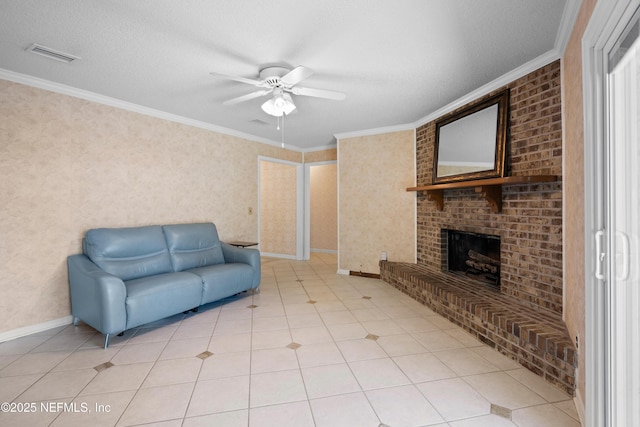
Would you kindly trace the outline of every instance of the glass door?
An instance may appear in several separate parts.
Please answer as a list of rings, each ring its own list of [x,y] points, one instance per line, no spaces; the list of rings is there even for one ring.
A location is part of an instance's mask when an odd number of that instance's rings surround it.
[[[607,119],[608,139],[605,143],[606,158],[605,187],[605,240],[609,256],[606,271],[608,309],[606,318],[605,335],[607,365],[606,370],[608,419],[612,426],[640,426],[640,253],[639,248],[640,228],[640,60],[639,13],[636,13],[609,54],[607,81]]]

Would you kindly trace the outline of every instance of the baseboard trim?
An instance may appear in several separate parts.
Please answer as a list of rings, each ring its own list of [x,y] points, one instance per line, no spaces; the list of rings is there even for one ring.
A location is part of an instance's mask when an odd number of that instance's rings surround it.
[[[337,250],[323,249],[318,249],[312,248],[311,247],[310,252],[324,253],[333,254],[337,254]]]
[[[74,316],[70,315],[62,318],[56,319],[46,322],[27,326],[4,332],[0,333],[0,342],[3,342],[26,336],[51,329],[71,324]]]
[[[337,270],[337,274],[344,275],[349,275],[350,273],[350,271],[349,270],[339,269]]]

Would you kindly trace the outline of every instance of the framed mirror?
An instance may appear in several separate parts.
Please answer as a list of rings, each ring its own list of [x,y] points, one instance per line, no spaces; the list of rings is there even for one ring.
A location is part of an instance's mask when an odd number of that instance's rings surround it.
[[[503,177],[505,172],[505,156],[507,144],[509,112],[509,89],[448,115],[444,116],[436,121],[436,129],[434,153],[433,184],[497,177]]]

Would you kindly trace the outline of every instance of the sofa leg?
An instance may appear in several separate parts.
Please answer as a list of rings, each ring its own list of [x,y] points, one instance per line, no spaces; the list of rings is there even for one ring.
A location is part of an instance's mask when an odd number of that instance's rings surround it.
[[[74,316],[73,317],[73,326],[78,326],[78,324],[80,319],[78,317]]]
[[[192,311],[190,312],[197,313],[199,309],[199,307],[196,307],[190,310]]]
[[[108,332],[105,336],[104,345],[104,349],[107,349],[109,342],[110,335]]]

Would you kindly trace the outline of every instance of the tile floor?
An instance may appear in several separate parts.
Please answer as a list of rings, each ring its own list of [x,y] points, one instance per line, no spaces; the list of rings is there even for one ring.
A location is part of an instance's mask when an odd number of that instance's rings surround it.
[[[0,344],[0,402],[9,402],[0,414],[1,426],[125,426],[150,425],[167,427],[226,426],[327,426],[332,427],[469,426],[580,426],[572,398],[475,339],[462,330],[380,280],[336,275],[336,255],[314,253],[310,262],[263,258],[263,276],[260,294],[245,293],[220,303],[201,307],[199,313],[180,315],[125,332],[124,337],[114,337],[108,350],[101,349],[103,337],[85,325],[63,327]]]

